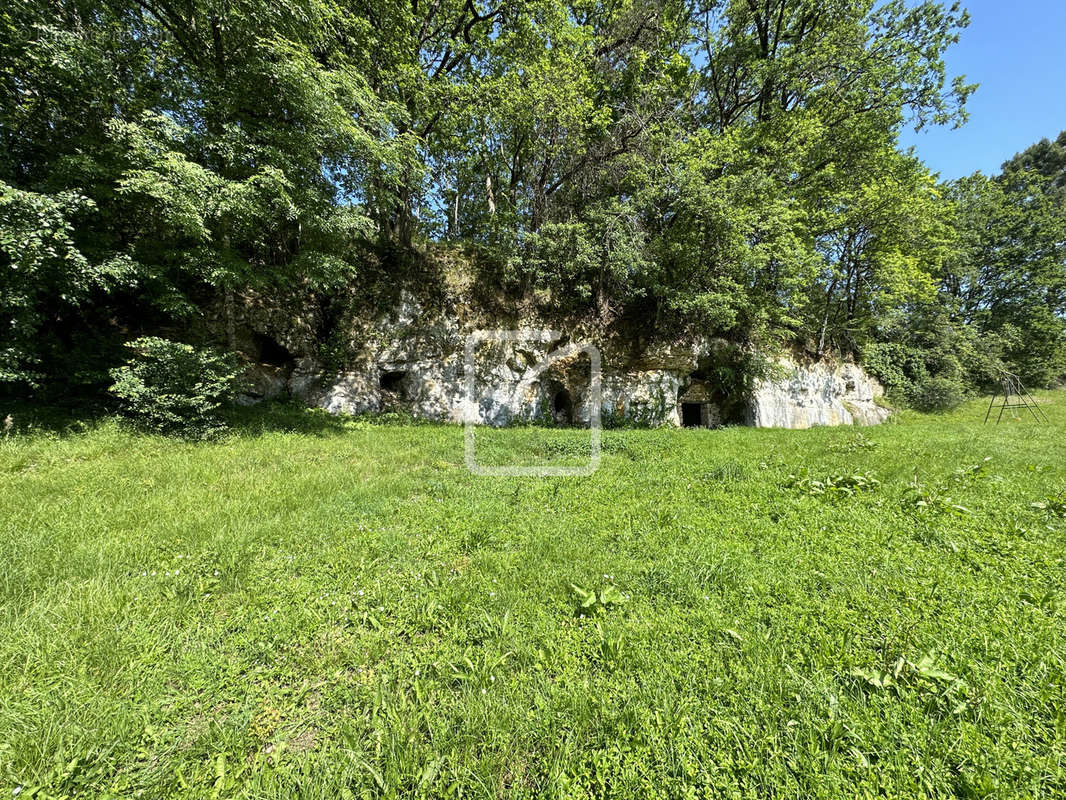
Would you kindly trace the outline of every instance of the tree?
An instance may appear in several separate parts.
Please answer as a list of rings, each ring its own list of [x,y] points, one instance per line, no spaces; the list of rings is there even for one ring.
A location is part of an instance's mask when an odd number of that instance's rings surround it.
[[[1055,175],[1018,167],[1026,157],[1017,157],[1004,165],[1004,172],[992,180],[978,173],[953,183],[950,194],[956,204],[960,244],[943,275],[942,288],[949,310],[960,324],[974,326],[989,349],[1024,380],[1035,385],[1047,385],[1066,373],[1066,208]]]
[[[297,282],[321,285],[351,280],[358,242],[373,233],[372,216],[360,201],[366,175],[401,173],[412,152],[405,137],[393,135],[397,111],[379,99],[352,63],[345,38],[365,23],[331,2],[312,2],[298,8],[267,3],[234,4],[202,0],[85,0],[42,5],[21,0],[4,20],[3,73],[10,89],[0,101],[0,128],[5,146],[0,178],[9,187],[1,272],[7,281],[20,281],[15,249],[35,213],[46,214],[47,235],[63,239],[63,263],[80,265],[76,271],[51,270],[57,280],[37,285],[32,315],[19,318],[25,346],[6,348],[5,378],[32,380],[31,372],[52,359],[81,360],[70,351],[83,331],[125,333],[196,317],[211,298],[221,293],[232,330],[232,294],[245,286],[276,287]],[[106,364],[77,378],[106,382]],[[62,221],[78,196],[78,226]],[[110,280],[84,280],[86,271]],[[71,375],[53,363],[53,374]]]
[[[1002,166],[1004,174],[1009,180],[1012,175],[1023,179],[1027,173],[1032,176],[1029,180],[1035,179],[1041,182],[1045,190],[1066,195],[1066,129],[1053,141],[1046,138],[1036,143],[1006,162]]]
[[[960,122],[971,86],[947,80],[942,56],[968,21],[957,5],[866,0],[523,0],[511,4],[485,0],[309,0],[295,4],[209,0],[18,0],[1,17],[0,64],[7,91],[0,99],[0,277],[5,379],[38,384],[70,380],[69,361],[85,364],[74,382],[103,384],[124,339],[156,333],[187,339],[206,329],[235,345],[235,303],[244,290],[275,296],[297,288],[334,307],[371,280],[394,287],[431,277],[441,249],[474,250],[485,293],[608,328],[668,335],[684,329],[744,342],[800,341],[816,352],[860,349],[890,318],[927,301],[948,247],[944,203],[921,165],[894,145],[900,126]],[[1059,151],[1049,144],[1032,174],[1055,170]]]

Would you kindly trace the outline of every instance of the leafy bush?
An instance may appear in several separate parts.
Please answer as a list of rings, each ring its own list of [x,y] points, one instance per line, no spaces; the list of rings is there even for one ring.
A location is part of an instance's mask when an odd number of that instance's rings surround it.
[[[143,337],[127,343],[133,353],[125,365],[111,371],[114,382],[109,391],[121,401],[123,411],[130,419],[155,431],[204,439],[225,429],[220,415],[221,408],[234,399],[238,386],[239,368],[233,355],[207,350],[201,350],[187,344],[156,337]]]
[[[922,411],[947,411],[956,407],[967,397],[973,384],[985,380],[986,365],[966,366],[961,362],[959,354],[946,345],[921,348],[893,342],[871,344],[864,349],[863,360],[865,368],[885,385],[893,399],[903,401],[908,405]]]
[[[75,192],[63,192],[53,195],[41,194],[12,187],[0,180],[0,329],[5,333],[0,348],[0,383],[37,387],[42,377],[41,358],[45,343],[53,340],[54,317],[69,316],[92,288],[106,284],[106,271],[94,270],[74,243],[74,232],[78,215],[94,207],[91,200]],[[44,297],[54,297],[53,303],[63,310],[59,315],[44,302]]]
[[[916,380],[925,377],[927,373],[920,353],[899,343],[892,342],[870,343],[863,351],[863,367],[893,393],[904,397],[914,388]]]
[[[947,411],[957,407],[966,397],[968,391],[960,380],[946,377],[929,377],[922,381],[909,393],[908,400],[916,409],[924,411]]]

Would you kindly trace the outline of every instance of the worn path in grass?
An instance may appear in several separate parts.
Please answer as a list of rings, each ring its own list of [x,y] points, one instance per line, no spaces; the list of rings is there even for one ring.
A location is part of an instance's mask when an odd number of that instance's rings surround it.
[[[1066,394],[1040,396],[1052,423],[984,426],[980,401],[945,416],[903,415],[896,423],[870,429],[605,431],[602,469],[587,478],[487,478],[465,471],[461,428],[329,420],[292,410],[269,412],[223,443],[192,444],[130,434],[107,422],[73,434],[23,433],[0,441],[0,784],[22,796],[223,797],[1064,797],[1066,778]],[[515,430],[483,434],[484,456],[497,461],[572,463],[584,453],[585,431]]]

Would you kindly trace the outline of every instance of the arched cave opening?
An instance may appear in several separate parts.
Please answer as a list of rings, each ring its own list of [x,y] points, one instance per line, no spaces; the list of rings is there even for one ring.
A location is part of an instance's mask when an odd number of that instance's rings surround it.
[[[709,417],[705,417],[702,427],[717,427],[747,424],[750,404],[754,383],[768,369],[765,361],[749,350],[735,343],[722,341],[714,345],[706,355],[699,360],[696,370],[689,375],[689,382],[678,400],[679,406],[686,402],[706,403]],[[685,396],[697,386],[701,387],[698,396]],[[684,407],[678,409],[684,425]]]
[[[253,332],[253,343],[256,349],[258,362],[266,365],[283,368],[291,366],[295,360],[291,352],[273,338],[264,334]]]
[[[552,416],[555,423],[562,425],[573,425],[573,401],[569,391],[564,388],[560,388],[553,394],[552,405]]]
[[[713,384],[694,372],[689,378],[689,382],[677,399],[679,420],[682,427],[693,428],[719,428],[722,424],[721,395]]]

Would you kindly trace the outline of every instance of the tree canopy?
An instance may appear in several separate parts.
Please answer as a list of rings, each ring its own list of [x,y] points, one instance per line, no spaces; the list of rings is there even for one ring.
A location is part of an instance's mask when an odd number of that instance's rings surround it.
[[[338,288],[383,280],[396,284],[422,279],[442,253],[461,252],[475,263],[479,279],[543,312],[664,333],[693,330],[742,342],[798,345],[813,353],[907,354],[906,363],[978,383],[1004,364],[1043,384],[1064,374],[1066,133],[1017,155],[994,179],[979,175],[943,186],[897,139],[902,126],[961,125],[972,86],[948,77],[943,56],[969,22],[959,4],[894,0],[517,0],[312,0],[280,4],[249,0],[12,0],[0,14],[0,382],[25,389],[93,387],[121,357],[123,342],[145,334],[192,331],[209,302],[231,310],[235,292],[300,289],[330,297]]]

